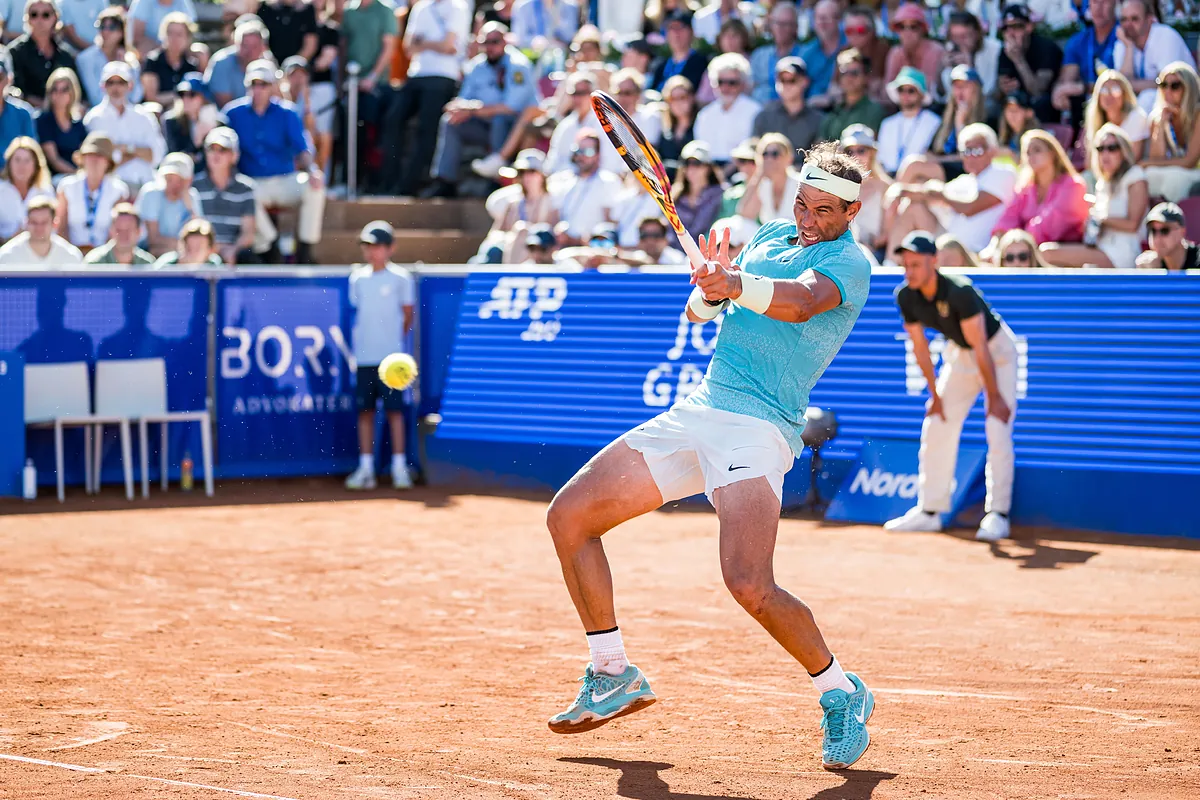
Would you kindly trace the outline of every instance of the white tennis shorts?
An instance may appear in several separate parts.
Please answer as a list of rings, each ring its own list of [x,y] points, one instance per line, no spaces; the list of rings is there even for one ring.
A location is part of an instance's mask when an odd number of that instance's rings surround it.
[[[642,454],[665,503],[703,492],[711,503],[716,489],[744,480],[765,477],[781,502],[784,476],[794,463],[794,455],[778,428],[770,422],[749,416],[692,404],[680,404],[626,434],[623,439],[631,448]]]

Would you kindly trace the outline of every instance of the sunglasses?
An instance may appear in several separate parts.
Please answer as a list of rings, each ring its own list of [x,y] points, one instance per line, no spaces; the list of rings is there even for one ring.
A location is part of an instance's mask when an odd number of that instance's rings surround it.
[[[112,77],[104,83],[105,87],[111,87],[119,85],[128,85],[128,82],[122,78],[116,77]]]
[[[853,77],[855,78],[864,76],[864,70],[857,68],[853,69],[845,69],[841,70],[840,75],[844,77]]]
[[[1150,236],[1165,236],[1169,235],[1173,232],[1173,228],[1166,226],[1148,226],[1148,232]]]
[[[905,85],[897,88],[897,94],[920,94],[919,90],[915,87],[909,85]]]
[[[903,23],[896,24],[896,31],[917,31],[924,30],[925,26],[923,24],[915,22],[907,22]]]
[[[676,103],[687,102],[691,100],[692,98],[691,94],[680,94],[668,98],[668,103]]]
[[[598,149],[594,147],[584,147],[582,148],[577,148],[572,151],[572,156],[593,157],[597,155]]]
[[[1181,91],[1184,89],[1184,85],[1182,81],[1165,81],[1161,80],[1156,81],[1157,85],[1161,88],[1168,91],[1175,92]]]
[[[742,82],[741,78],[721,78],[717,81],[719,86],[728,86],[732,87],[741,86]]]
[[[1119,144],[1114,143],[1112,144],[1104,144],[1096,145],[1094,149],[1099,153],[1115,153],[1120,152],[1121,148]]]
[[[652,240],[665,239],[667,234],[656,230],[654,231],[640,231],[638,236],[642,239],[648,239]]]
[[[527,250],[531,252],[541,252],[547,249],[544,245],[536,244],[527,245]]]
[[[1124,90],[1120,84],[1114,83],[1106,85],[1100,93],[1115,96],[1123,96]]]
[[[706,163],[698,159],[693,158],[689,158],[683,162],[685,167],[704,167],[708,166]]]
[[[843,30],[846,35],[866,35],[871,29],[865,25],[860,25],[858,26],[845,26]]]
[[[54,17],[54,13],[50,9],[45,11],[32,11],[27,14],[30,19],[50,19]]]
[[[871,148],[864,146],[853,146],[844,148],[844,152],[851,157],[865,156],[871,153]]]
[[[1003,263],[1007,264],[1022,263],[1031,263],[1032,257],[1032,253],[1021,251],[1023,252],[1010,252],[1005,254],[1003,258]]]
[[[763,151],[763,157],[771,159],[780,158],[783,156],[782,150],[773,148]]]
[[[1135,25],[1143,21],[1143,18],[1139,16],[1123,16],[1118,18],[1121,25]]]
[[[58,94],[69,93],[73,90],[69,85],[61,84],[52,87],[50,91],[51,94]]]
[[[793,76],[780,75],[776,77],[776,82],[780,84],[789,86],[798,83],[799,79]]]
[[[616,92],[617,96],[639,96],[640,92],[635,88],[630,89],[621,89]]]
[[[494,45],[501,45],[505,44],[505,40],[502,38],[488,38],[483,40],[483,44],[491,46]]]
[[[981,157],[988,151],[983,147],[974,147],[972,148],[965,148],[960,151],[960,155],[967,157]]]

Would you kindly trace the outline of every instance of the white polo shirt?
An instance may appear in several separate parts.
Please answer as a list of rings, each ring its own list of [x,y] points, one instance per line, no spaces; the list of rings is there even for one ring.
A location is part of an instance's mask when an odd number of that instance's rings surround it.
[[[127,159],[118,164],[115,171],[117,176],[128,183],[137,186],[151,182],[155,176],[155,167],[166,154],[166,145],[158,122],[153,115],[142,111],[130,103],[126,104],[123,111],[118,111],[107,97],[84,116],[84,124],[88,131],[102,133],[109,137],[115,145],[140,148],[149,148],[152,152],[152,158],[149,162],[141,159]]]
[[[548,187],[555,207],[559,212],[560,219],[567,223],[568,234],[573,237],[586,240],[600,223],[610,221],[615,217],[622,193],[622,181],[610,172],[601,169],[587,178],[581,178],[573,171],[564,171],[551,176]]]
[[[349,277],[349,301],[357,311],[353,328],[353,352],[359,366],[378,366],[387,355],[404,351],[404,308],[414,306],[415,286],[411,273],[391,262],[382,270],[376,271],[369,265],[357,265]]]
[[[753,135],[753,121],[762,107],[759,103],[744,94],[739,96],[727,109],[723,108],[719,97],[698,112],[694,127],[694,139],[706,142],[709,146],[712,159],[716,161],[729,161],[733,148]]]
[[[1009,164],[994,162],[973,178],[978,192],[996,197],[1000,203],[971,217],[946,209],[947,213],[939,218],[946,230],[960,240],[969,251],[977,253],[984,249],[990,241],[992,231],[1014,194],[1014,188],[1017,176],[1015,168]],[[966,182],[972,178],[968,173],[954,180]]]
[[[756,22],[762,15],[761,9],[752,2],[738,2],[734,12],[728,14],[721,12],[719,0],[713,0],[710,4],[695,12],[693,20],[693,32],[696,38],[703,39],[712,45],[716,45],[721,26],[730,19],[737,19],[744,23],[753,36]]]
[[[81,251],[54,233],[51,237],[51,247],[46,257],[40,257],[34,252],[29,244],[30,235],[27,231],[18,234],[0,248],[0,265],[60,267],[81,264],[83,260]]]
[[[457,53],[452,55],[426,50],[417,53],[411,60],[408,72],[410,78],[435,76],[461,80],[470,36],[472,13],[465,0],[419,0],[409,11],[406,35],[418,35],[428,42],[442,42],[448,33],[454,33]]]
[[[543,170],[548,176],[563,171],[575,171],[571,158],[571,151],[575,145],[578,132],[583,129],[593,130],[599,139],[600,168],[617,175],[622,175],[629,171],[624,161],[603,131],[594,113],[590,111],[582,121],[576,113],[572,113],[558,124],[551,136],[544,164]]]
[[[1174,61],[1183,61],[1195,69],[1196,63],[1183,38],[1173,27],[1160,23],[1153,23],[1144,48],[1133,52],[1134,80],[1155,80],[1163,68]],[[1157,94],[1155,86],[1141,91],[1138,95],[1138,101],[1141,108],[1148,114],[1152,111]],[[1113,48],[1114,65],[1119,71],[1124,63],[1126,52],[1126,45],[1118,39]]]
[[[914,117],[906,117],[899,112],[884,119],[880,126],[877,152],[880,165],[893,177],[906,155],[926,154],[940,125],[940,118],[925,107]]]

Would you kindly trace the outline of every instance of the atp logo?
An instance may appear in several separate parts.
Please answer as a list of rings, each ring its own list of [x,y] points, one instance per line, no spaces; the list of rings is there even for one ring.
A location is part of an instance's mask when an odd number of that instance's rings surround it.
[[[713,322],[712,336],[705,337],[705,325],[691,323],[684,312],[680,312],[674,342],[666,354],[666,361],[658,364],[647,372],[643,385],[643,400],[646,406],[662,408],[679,403],[698,388],[704,377],[706,364],[715,348],[724,314],[719,315]],[[705,360],[701,363],[681,362],[689,346]]]
[[[491,299],[481,304],[478,310],[478,319],[489,319],[493,317],[506,320],[519,320],[527,316],[531,324],[519,337],[524,341],[554,341],[562,330],[559,312],[568,294],[567,280],[560,276],[502,276],[490,292]]]

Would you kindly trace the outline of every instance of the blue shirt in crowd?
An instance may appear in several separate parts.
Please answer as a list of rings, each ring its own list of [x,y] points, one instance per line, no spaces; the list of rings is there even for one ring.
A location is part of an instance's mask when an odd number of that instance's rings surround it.
[[[204,213],[201,200],[195,187],[188,188],[194,213],[188,209],[182,199],[172,201],[167,198],[164,185],[156,181],[142,187],[136,199],[135,208],[143,221],[157,223],[159,235],[170,238],[177,238],[185,224],[195,216],[202,217]]]
[[[21,100],[11,97],[5,97],[3,101],[3,113],[0,113],[0,169],[4,166],[5,161],[4,154],[11,142],[19,136],[37,137],[33,121],[33,110],[28,104]]]
[[[290,102],[272,98],[263,115],[256,113],[249,98],[242,98],[227,105],[223,110],[229,125],[238,135],[240,143],[239,171],[250,178],[267,178],[296,172],[295,160],[300,154],[313,149],[304,130],[301,118]]]
[[[237,57],[238,49],[235,44],[220,50],[212,56],[204,77],[209,91],[212,95],[228,95],[234,99],[238,99],[246,96],[245,79],[245,69]]]
[[[1098,42],[1094,26],[1089,25],[1068,39],[1064,49],[1063,65],[1076,64],[1080,71],[1080,80],[1090,86],[1096,82],[1099,72],[1106,68],[1114,68],[1114,47],[1117,40],[1117,28],[1115,24],[1104,42]]]
[[[814,37],[808,44],[802,46],[798,55],[804,60],[810,81],[809,87],[806,93],[806,97],[819,96],[827,93],[835,73],[837,54],[846,47],[846,39],[842,33],[837,51],[830,55],[826,55],[819,39]],[[771,79],[773,91],[773,75]]]
[[[459,96],[465,100],[478,100],[486,106],[499,103],[504,104],[516,114],[537,103],[532,66],[527,58],[515,48],[507,47],[501,58],[492,66],[482,53],[469,61],[464,70],[464,76]]]
[[[109,5],[108,0],[61,0],[59,4],[62,23],[64,27],[69,26],[73,27],[76,34],[85,42],[91,41],[95,34],[95,24],[101,12]]]
[[[753,99],[764,105],[771,100],[779,99],[775,87],[775,67],[781,56],[778,55],[774,44],[766,44],[757,48],[752,52],[749,60],[754,84],[752,95]],[[802,48],[798,41],[785,56],[800,56]]]
[[[158,0],[133,0],[129,7],[128,16],[130,20],[139,20],[146,23],[146,36],[159,42],[159,29],[163,18],[168,14],[174,12],[183,12],[193,23],[197,17],[196,10],[192,0],[173,0],[165,5]],[[90,37],[83,36],[83,32],[77,29],[78,33],[86,39]]]

